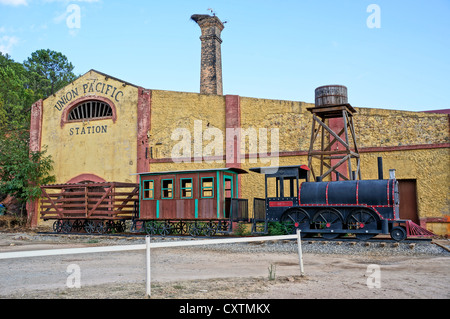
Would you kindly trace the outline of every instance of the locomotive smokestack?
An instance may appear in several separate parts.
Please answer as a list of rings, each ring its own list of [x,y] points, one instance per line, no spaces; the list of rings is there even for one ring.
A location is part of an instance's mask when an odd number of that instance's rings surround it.
[[[395,172],[396,174],[396,170],[394,169],[390,169],[389,171],[389,175],[390,179],[396,179]]]
[[[201,14],[194,14],[190,18],[197,23],[201,29],[201,34],[200,38],[201,42],[201,69],[200,92],[202,94],[214,94],[221,95],[223,94],[222,73],[221,50],[221,45],[222,41],[220,37],[221,33],[224,28],[223,24],[217,16],[213,16]]]
[[[378,162],[378,178],[379,180],[383,180],[383,166],[382,157],[379,157],[377,158]]]

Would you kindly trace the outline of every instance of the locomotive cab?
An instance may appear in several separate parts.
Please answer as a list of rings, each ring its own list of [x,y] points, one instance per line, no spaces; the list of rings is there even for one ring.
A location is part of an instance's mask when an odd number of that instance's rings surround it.
[[[254,208],[252,233],[267,233],[267,222],[279,222],[285,213],[299,205],[299,198],[298,190],[302,180],[306,180],[309,169],[306,165],[298,165],[294,166],[270,167],[264,167],[250,168],[250,171],[265,175],[265,198],[254,198]]]
[[[266,217],[269,222],[274,221],[279,221],[283,213],[288,209],[299,205],[299,196],[298,192],[301,182],[300,180],[306,179],[309,168],[304,165],[299,166],[267,167],[250,168],[250,171],[260,173],[265,175],[265,199]]]

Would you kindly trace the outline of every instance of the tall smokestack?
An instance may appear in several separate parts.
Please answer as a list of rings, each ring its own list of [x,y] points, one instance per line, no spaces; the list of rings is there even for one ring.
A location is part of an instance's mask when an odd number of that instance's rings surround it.
[[[224,26],[220,19],[215,16],[195,14],[190,17],[194,21],[200,26],[202,35],[200,36],[201,44],[201,68],[200,93],[205,94],[212,94],[223,95],[222,73],[221,50],[221,45],[222,41],[220,37],[221,33],[224,28]]]

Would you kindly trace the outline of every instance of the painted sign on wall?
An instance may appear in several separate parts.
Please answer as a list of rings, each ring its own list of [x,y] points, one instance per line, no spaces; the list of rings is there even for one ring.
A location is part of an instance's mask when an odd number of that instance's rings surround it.
[[[81,83],[76,87],[66,91],[59,98],[54,106],[58,111],[62,111],[64,107],[68,104],[73,100],[77,99],[80,96],[99,95],[104,96],[112,99],[118,103],[124,94],[123,91],[112,85],[95,80]]]

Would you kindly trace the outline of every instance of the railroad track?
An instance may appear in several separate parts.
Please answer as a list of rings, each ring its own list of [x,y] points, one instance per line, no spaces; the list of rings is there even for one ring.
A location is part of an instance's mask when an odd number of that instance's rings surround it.
[[[144,233],[119,233],[107,234],[85,233],[80,232],[68,233],[46,232],[38,232],[38,234],[62,237],[72,237],[77,236],[91,238],[118,239],[123,238],[130,239],[134,238],[139,239],[143,239],[148,235]],[[347,243],[353,242],[358,243],[364,242],[371,243],[394,243],[398,242],[387,236],[385,237],[381,236],[365,240],[361,240],[354,237],[344,237],[333,239],[329,239],[318,237],[304,237],[302,241],[340,243],[338,242]],[[187,239],[191,240],[196,239],[206,239],[229,238],[236,238],[237,236],[224,234],[219,236],[213,236],[209,237],[203,236],[194,237],[189,235],[151,235],[152,238],[162,238],[175,240],[180,239]],[[432,238],[428,237],[422,238],[408,238],[400,242],[406,244],[411,243],[432,242]],[[446,247],[438,244],[440,246],[448,250],[450,250]]]

